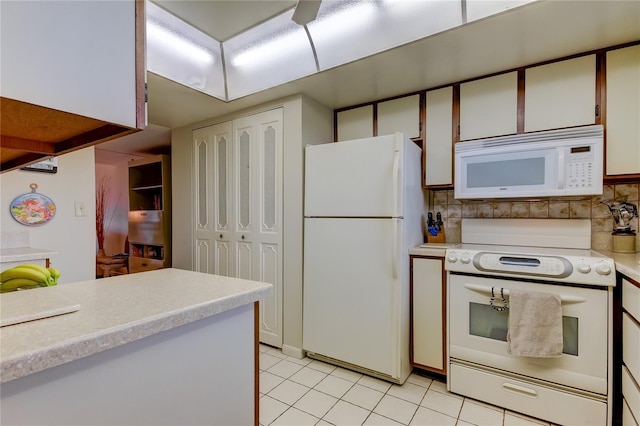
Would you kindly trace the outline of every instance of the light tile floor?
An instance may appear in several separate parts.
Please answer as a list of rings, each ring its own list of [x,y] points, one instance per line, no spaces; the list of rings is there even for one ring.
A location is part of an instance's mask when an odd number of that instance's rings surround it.
[[[260,424],[264,426],[290,425],[294,426],[317,425],[353,426],[357,425],[378,426],[411,425],[446,426],[529,426],[550,425],[545,422],[448,392],[445,383],[414,373],[408,379],[406,383],[400,386],[339,367],[308,358],[300,359],[284,355],[281,350],[260,344]]]

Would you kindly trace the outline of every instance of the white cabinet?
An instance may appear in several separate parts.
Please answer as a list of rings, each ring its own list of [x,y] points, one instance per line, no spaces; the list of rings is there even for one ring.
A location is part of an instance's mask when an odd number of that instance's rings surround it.
[[[136,0],[118,1],[52,1],[38,2],[28,1],[2,2],[1,25],[2,53],[0,94],[2,102],[2,134],[13,138],[3,138],[3,148],[11,148],[11,154],[2,156],[2,171],[10,170],[40,158],[61,154],[92,145],[97,141],[129,133],[134,129],[146,127],[144,47],[144,2]]]
[[[444,88],[426,92],[426,99],[425,139],[423,143],[424,171],[425,186],[449,185],[453,184],[453,118],[452,114],[453,106],[453,88],[449,86]]]
[[[624,48],[607,52],[606,63],[606,175],[640,174],[640,118],[640,45],[630,47]]]
[[[623,426],[636,426],[640,425],[640,325],[640,284],[634,281],[625,279],[623,275],[622,282],[622,306],[623,310],[622,317],[622,389],[623,399],[622,403],[623,413]]]
[[[393,134],[399,132],[410,138],[420,138],[420,96],[416,94],[378,103],[377,106],[377,135],[384,135]]]
[[[337,137],[337,141],[343,141],[362,138],[372,137],[374,128],[373,119],[373,104],[338,112],[336,116]]]
[[[524,131],[528,132],[591,124],[595,124],[596,90],[596,75],[595,54],[529,68],[525,72],[525,104]]]
[[[504,135],[515,134],[517,130],[517,101],[518,85],[517,72],[512,72],[460,84],[460,140],[465,140]]]
[[[260,302],[260,341],[275,346],[282,347],[282,303],[283,251],[282,236],[283,199],[283,148],[282,109],[275,109],[194,131],[197,200],[194,212],[195,235],[195,270],[200,271],[271,283],[274,287],[271,297]]]
[[[410,256],[412,276],[411,295],[412,304],[411,308],[412,316],[412,348],[411,359],[414,366],[446,375],[446,332],[445,313],[446,288],[444,272],[444,257],[434,257]]]

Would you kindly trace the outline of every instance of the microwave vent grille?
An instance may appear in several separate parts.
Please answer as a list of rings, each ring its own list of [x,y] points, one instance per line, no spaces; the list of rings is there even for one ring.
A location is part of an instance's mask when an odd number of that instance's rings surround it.
[[[477,149],[498,147],[526,143],[544,142],[544,143],[587,139],[594,138],[603,138],[603,125],[589,126],[547,131],[529,133],[514,135],[495,137],[464,142],[455,143],[455,152],[463,152]]]

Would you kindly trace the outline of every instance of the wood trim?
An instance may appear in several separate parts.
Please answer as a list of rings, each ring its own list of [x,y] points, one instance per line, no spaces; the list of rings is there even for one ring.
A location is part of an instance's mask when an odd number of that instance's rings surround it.
[[[77,135],[55,144],[55,153],[58,155],[72,151],[76,149],[82,148],[90,146],[132,133],[138,132],[138,129],[131,129],[122,126],[111,124],[105,124],[105,125],[93,130]]]
[[[629,174],[625,175],[605,175],[602,183],[612,185],[619,184],[640,184],[640,174]]]
[[[453,144],[460,142],[460,84],[454,84],[453,87],[452,118],[452,135],[453,139],[452,150],[453,150]],[[453,151],[452,152],[452,159],[453,157]]]
[[[443,339],[442,343],[443,365],[442,374],[446,375],[447,373],[448,346],[447,333],[447,320],[448,316],[447,303],[448,298],[447,291],[447,277],[445,269],[445,257],[440,258],[441,274],[442,279],[441,283],[442,299],[442,333]]]
[[[422,149],[421,155],[422,159],[421,170],[421,186],[426,189],[426,164],[427,160],[426,155],[426,148],[427,144],[426,137],[426,91],[420,93],[419,98],[419,131],[421,142],[420,146]]]
[[[525,132],[525,96],[526,74],[524,69],[517,70],[517,122],[517,134],[521,134]]]
[[[146,21],[145,0],[135,0],[135,51],[136,99],[136,127],[143,130],[147,125],[147,118],[146,109],[147,100],[146,65]]]
[[[372,105],[372,113],[373,117],[372,124],[373,128],[372,129],[372,133],[374,137],[378,136],[378,102],[374,102]]]
[[[259,372],[260,374],[259,365],[259,303],[257,300],[254,304],[254,379],[254,426],[259,426],[259,403],[260,399],[259,394]]]
[[[417,256],[410,255],[409,259],[410,265],[409,275],[410,281],[410,289],[409,320],[410,331],[409,338],[409,345],[410,365],[415,366],[414,355],[414,327],[413,323],[414,305],[414,295],[413,297],[414,289],[414,275],[413,271],[414,267],[414,260]]]
[[[596,111],[594,112],[595,118],[595,124],[599,124],[606,125],[606,53],[602,52],[596,54],[596,76],[595,99]],[[605,154],[606,156],[606,149]]]
[[[7,149],[26,150],[32,153],[48,155],[52,155],[56,153],[56,151],[54,143],[37,140],[8,136],[4,135],[0,135],[0,143],[3,149]]]

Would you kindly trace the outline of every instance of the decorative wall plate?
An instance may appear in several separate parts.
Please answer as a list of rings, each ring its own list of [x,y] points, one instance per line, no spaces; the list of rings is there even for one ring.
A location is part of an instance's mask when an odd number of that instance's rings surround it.
[[[53,201],[48,197],[42,194],[36,192],[38,185],[33,183],[28,186],[32,189],[30,193],[23,194],[15,198],[10,205],[10,212],[13,218],[20,223],[27,226],[36,226],[45,224],[52,220],[56,212],[56,207]]]

